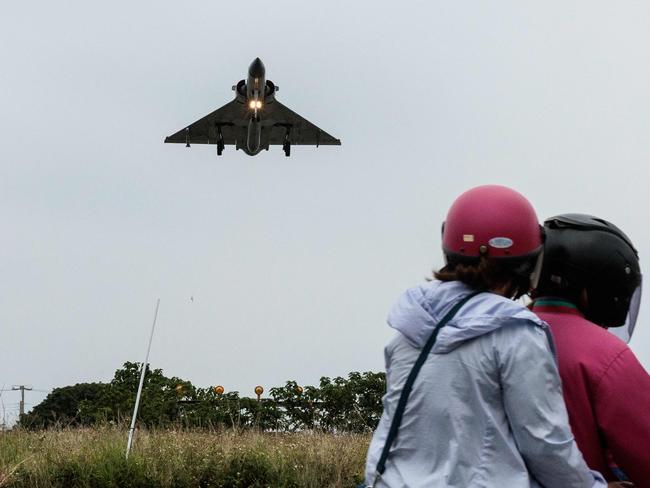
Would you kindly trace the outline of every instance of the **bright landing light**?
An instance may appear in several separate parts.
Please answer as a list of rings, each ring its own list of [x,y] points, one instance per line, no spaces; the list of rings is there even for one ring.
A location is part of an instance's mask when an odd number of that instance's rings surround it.
[[[262,106],[262,102],[260,101],[251,100],[249,103],[249,107],[252,109],[256,109],[254,108],[260,109]]]

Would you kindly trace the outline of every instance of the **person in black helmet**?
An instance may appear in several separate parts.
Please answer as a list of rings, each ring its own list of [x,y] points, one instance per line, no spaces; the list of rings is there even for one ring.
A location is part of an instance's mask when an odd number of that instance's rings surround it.
[[[650,488],[650,377],[624,342],[606,329],[613,328],[628,341],[634,329],[640,304],[642,279],[637,251],[627,236],[616,226],[602,219],[582,214],[564,214],[544,221],[546,238],[544,260],[532,309],[539,317],[550,325],[556,345],[560,375],[571,427],[577,443],[589,467],[602,473],[608,480],[629,479],[638,488]]]

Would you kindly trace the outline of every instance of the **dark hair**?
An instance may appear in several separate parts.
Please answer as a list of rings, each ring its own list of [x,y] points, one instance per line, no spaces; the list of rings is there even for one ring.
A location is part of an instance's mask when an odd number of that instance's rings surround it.
[[[536,262],[529,257],[525,259],[515,258],[492,258],[483,256],[476,260],[449,260],[447,265],[433,273],[434,278],[442,282],[459,281],[478,291],[489,291],[506,285],[510,286],[509,295],[519,297],[529,292],[530,284],[530,276]]]

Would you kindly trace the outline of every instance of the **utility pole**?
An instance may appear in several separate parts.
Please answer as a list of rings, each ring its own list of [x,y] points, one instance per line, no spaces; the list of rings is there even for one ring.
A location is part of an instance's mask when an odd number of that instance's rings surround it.
[[[13,385],[11,390],[20,390],[21,392],[21,400],[19,406],[20,418],[24,415],[25,411],[25,393],[26,389],[28,391],[32,390],[32,386],[20,385]]]

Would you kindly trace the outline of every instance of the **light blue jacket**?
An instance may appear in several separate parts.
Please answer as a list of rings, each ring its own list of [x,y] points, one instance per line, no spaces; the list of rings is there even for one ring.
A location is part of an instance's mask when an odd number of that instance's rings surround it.
[[[600,475],[588,469],[575,443],[570,429],[547,325],[519,303],[491,293],[484,293],[472,298],[440,332],[432,353],[423,366],[411,392],[398,435],[386,464],[386,470],[374,487],[535,488],[539,487],[576,488],[605,487],[606,483]],[[388,323],[400,333],[385,347],[387,392],[383,399],[384,411],[369,448],[366,467],[366,485],[372,485],[375,471],[402,388],[423,346],[435,326],[455,303],[473,291],[459,282],[443,283],[435,281],[408,290],[389,312]]]

